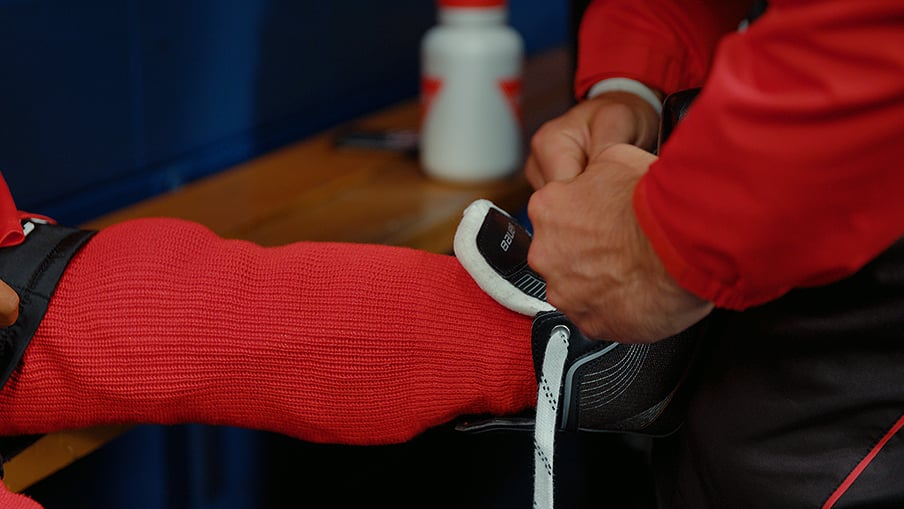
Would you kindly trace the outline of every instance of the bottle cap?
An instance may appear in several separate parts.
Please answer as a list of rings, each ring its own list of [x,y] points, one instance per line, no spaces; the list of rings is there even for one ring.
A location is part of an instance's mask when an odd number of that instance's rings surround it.
[[[508,0],[438,0],[439,7],[443,8],[447,7],[460,8],[492,8],[505,7]]]

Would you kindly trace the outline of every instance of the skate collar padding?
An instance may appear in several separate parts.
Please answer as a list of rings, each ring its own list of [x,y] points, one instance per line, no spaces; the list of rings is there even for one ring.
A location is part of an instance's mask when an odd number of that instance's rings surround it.
[[[455,234],[453,246],[456,257],[482,290],[502,305],[516,312],[532,317],[540,312],[554,310],[545,300],[546,282],[527,265],[527,252],[531,239],[530,234],[508,214],[487,200],[481,199],[472,203],[464,210],[462,219]]]

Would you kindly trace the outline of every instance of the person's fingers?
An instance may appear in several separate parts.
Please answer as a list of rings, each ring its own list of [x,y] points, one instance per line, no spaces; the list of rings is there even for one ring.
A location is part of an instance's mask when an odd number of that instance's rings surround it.
[[[19,298],[16,292],[2,280],[0,280],[0,326],[5,327],[9,326],[15,323],[18,317],[19,302]]]
[[[655,109],[644,100],[631,93],[617,92],[611,92],[596,99],[598,103],[598,108],[590,120],[590,130],[591,136],[588,152],[591,160],[609,147],[616,144],[626,144],[633,145],[648,151],[654,148],[656,140],[658,136],[659,116]]]
[[[528,253],[528,264],[547,281],[547,301],[571,320],[586,336],[626,342],[653,342],[677,333],[694,323],[711,311],[712,305],[682,289],[666,271],[636,220],[633,209],[634,188],[657,157],[633,145],[612,145],[600,154],[581,175],[569,182],[551,182],[530,196],[527,211],[533,227],[533,237]]]
[[[552,121],[543,125],[531,139],[531,151],[525,171],[529,181],[537,189],[549,182],[571,180],[582,172],[587,162],[586,147],[586,136],[573,127],[561,126],[559,122]]]
[[[627,104],[615,102],[607,102],[597,110],[597,113],[589,118],[589,141],[587,149],[588,158],[592,160],[607,148],[616,144],[633,143],[635,139],[636,123],[631,107]]]
[[[549,183],[570,181],[582,173],[590,163],[612,145],[631,144],[647,149],[653,147],[658,129],[658,114],[651,105],[633,94],[620,92],[610,92],[579,104],[561,116],[544,123],[531,139],[530,152],[524,167],[525,177],[534,189],[538,190]]]
[[[536,190],[542,188],[546,183],[540,168],[533,155],[534,154],[529,154],[526,162],[524,166],[524,175],[529,184]]]

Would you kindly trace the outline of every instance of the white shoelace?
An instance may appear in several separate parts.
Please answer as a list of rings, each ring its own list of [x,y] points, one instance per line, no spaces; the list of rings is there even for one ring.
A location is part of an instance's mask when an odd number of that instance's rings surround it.
[[[558,325],[552,329],[545,351],[539,388],[537,404],[534,441],[535,455],[534,495],[533,505],[534,509],[554,509],[554,467],[555,437],[557,429],[557,417],[563,378],[564,365],[567,357],[570,334],[568,327]]]

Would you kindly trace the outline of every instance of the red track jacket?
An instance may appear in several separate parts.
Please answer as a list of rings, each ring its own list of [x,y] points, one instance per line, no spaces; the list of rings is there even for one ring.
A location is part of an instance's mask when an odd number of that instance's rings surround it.
[[[745,31],[736,30],[750,3],[721,0],[685,0],[663,1],[610,0],[590,4],[580,30],[576,92],[579,98],[600,79],[619,76],[636,79],[667,93],[686,88],[704,87],[687,118],[675,131],[636,190],[634,204],[639,221],[670,274],[685,288],[723,308],[743,309],[778,297],[793,288],[825,284],[852,274],[904,234],[904,167],[900,155],[904,147],[904,3],[900,0],[772,0],[766,13]]]

